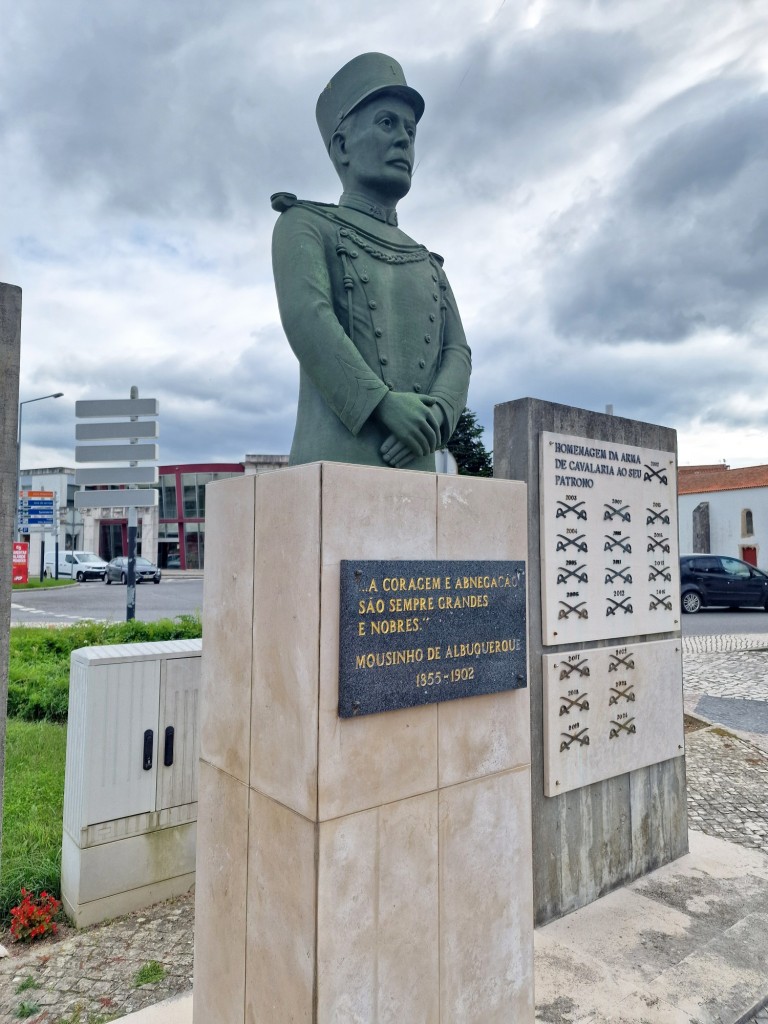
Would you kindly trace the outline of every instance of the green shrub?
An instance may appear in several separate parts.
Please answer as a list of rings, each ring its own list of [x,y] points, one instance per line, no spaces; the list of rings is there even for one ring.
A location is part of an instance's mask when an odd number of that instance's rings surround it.
[[[6,766],[3,817],[3,844],[0,879],[0,922],[8,922],[11,908],[21,902],[21,888],[37,893],[44,890],[59,897],[66,739],[66,726],[49,722],[26,722],[10,719],[7,724]]]
[[[172,620],[164,619],[153,622],[135,621],[118,623],[83,622],[64,627],[15,627],[11,630],[10,649],[8,715],[30,721],[44,720],[63,722],[67,718],[70,657],[71,651],[88,646],[199,638],[202,634],[201,619],[195,615],[181,615]]]

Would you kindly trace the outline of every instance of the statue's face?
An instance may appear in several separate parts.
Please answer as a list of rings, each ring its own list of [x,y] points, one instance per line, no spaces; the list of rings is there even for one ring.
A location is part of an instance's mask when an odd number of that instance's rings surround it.
[[[373,196],[386,205],[393,205],[409,192],[413,168],[416,122],[412,108],[406,101],[395,95],[385,94],[375,97],[354,110],[340,130],[343,137],[342,150],[343,180],[345,189]]]

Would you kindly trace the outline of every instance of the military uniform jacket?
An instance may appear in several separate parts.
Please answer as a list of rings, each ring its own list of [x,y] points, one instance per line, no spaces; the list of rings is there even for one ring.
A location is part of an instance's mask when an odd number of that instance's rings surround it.
[[[282,210],[273,233],[273,267],[280,315],[287,338],[300,363],[300,388],[296,427],[290,457],[291,465],[324,460],[384,466],[379,450],[387,432],[371,415],[388,390],[433,395],[445,414],[441,446],[447,442],[465,405],[472,360],[456,305],[440,258],[412,240],[401,230],[355,209],[299,201],[292,198],[272,205]],[[434,455],[414,458],[407,469],[435,470]]]

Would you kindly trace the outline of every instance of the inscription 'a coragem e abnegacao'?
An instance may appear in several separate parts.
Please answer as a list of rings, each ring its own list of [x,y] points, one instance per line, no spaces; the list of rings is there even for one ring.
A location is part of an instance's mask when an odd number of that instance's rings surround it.
[[[525,578],[523,562],[341,562],[339,715],[347,717],[526,686],[525,635]]]

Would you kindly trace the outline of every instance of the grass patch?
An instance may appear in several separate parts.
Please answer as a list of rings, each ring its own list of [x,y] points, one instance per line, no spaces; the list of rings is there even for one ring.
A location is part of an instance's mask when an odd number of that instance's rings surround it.
[[[61,578],[57,579],[51,578],[45,578],[42,582],[37,578],[28,580],[27,584],[13,584],[12,589],[14,592],[18,591],[38,589],[48,589],[65,586],[71,586],[76,582],[69,578]]]
[[[162,981],[166,975],[166,970],[160,962],[153,960],[143,965],[137,972],[133,980],[134,987],[137,988]]]
[[[40,1011],[40,1007],[36,1004],[32,1003],[22,1002],[16,1011],[16,1017],[19,1019],[26,1019],[32,1017]]]
[[[68,703],[70,654],[74,650],[87,646],[198,638],[202,635],[202,624],[198,615],[183,615],[172,619],[164,619],[154,622],[135,621],[114,623],[84,622],[65,627],[16,626],[11,630],[9,676],[8,715],[30,721],[45,720],[60,722],[66,721]]]
[[[16,994],[19,994],[30,989],[32,989],[40,987],[38,981],[36,981],[34,977],[30,976],[20,982],[15,989]]]
[[[20,903],[22,886],[33,892],[46,890],[60,897],[60,874],[66,735],[65,725],[46,722],[31,723],[10,719],[7,723],[7,736],[2,859],[0,866],[0,920],[8,924],[10,908]]]
[[[152,622],[97,623],[87,622],[59,628],[14,626],[10,636],[10,667],[2,857],[0,864],[0,923],[9,924],[9,910],[20,902],[22,887],[36,893],[45,890],[60,898],[60,882],[63,803],[70,654],[75,649],[96,645],[197,638],[202,634],[200,618],[194,614]]]
[[[87,1010],[81,1006],[77,1006],[68,1017],[59,1018],[56,1024],[107,1024],[118,1019],[118,1015],[110,1014],[106,1015]]]

